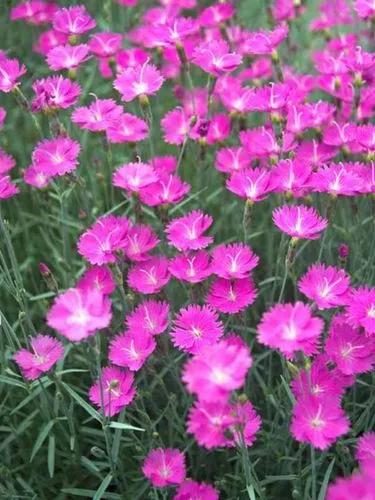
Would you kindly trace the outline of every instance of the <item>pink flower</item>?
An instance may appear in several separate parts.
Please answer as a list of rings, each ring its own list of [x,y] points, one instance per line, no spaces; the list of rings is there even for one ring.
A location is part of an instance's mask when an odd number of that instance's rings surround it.
[[[12,92],[19,84],[18,79],[26,73],[26,68],[24,65],[20,65],[19,61],[16,59],[9,59],[5,57],[0,57],[0,91],[7,93]]]
[[[347,433],[350,426],[349,421],[344,412],[335,400],[334,402],[329,400],[319,401],[312,397],[305,397],[297,402],[293,410],[293,415],[290,430],[295,439],[300,442],[310,443],[314,447],[322,450],[327,448],[335,442],[337,438]]]
[[[249,33],[246,37],[243,50],[247,53],[251,55],[271,55],[277,48],[286,38],[288,34],[288,29],[287,25],[281,25],[276,27],[273,31],[262,31]]]
[[[338,478],[333,484],[329,485],[327,493],[327,500],[351,500],[354,498],[366,500],[375,500],[375,498],[372,481],[367,475],[357,472],[351,476],[343,478]]]
[[[219,40],[213,40],[215,41],[202,42],[194,51],[192,59],[193,63],[198,66],[206,72],[216,76],[218,76],[224,72],[230,72],[237,68],[242,62],[242,57],[238,54],[229,52],[229,46],[225,41]]]
[[[258,128],[247,130],[240,132],[240,136],[241,144],[243,145],[250,155],[257,157],[263,157],[278,156],[282,149],[278,143],[274,133],[272,130],[263,126]]]
[[[118,143],[137,142],[147,138],[149,131],[148,126],[146,122],[136,116],[129,113],[124,113],[109,125],[106,131],[108,141],[112,143]]]
[[[274,181],[277,186],[276,191],[281,192],[289,193],[296,197],[304,196],[309,190],[309,184],[312,172],[312,166],[308,163],[300,161],[288,159],[279,161],[273,170]]]
[[[239,402],[233,405],[233,413],[236,419],[236,423],[230,427],[230,431],[233,435],[233,438],[229,446],[241,445],[250,446],[254,443],[256,434],[261,426],[261,420],[251,403],[247,401],[244,404]]]
[[[128,163],[117,169],[113,175],[113,182],[114,186],[127,190],[128,194],[135,193],[139,193],[144,188],[157,181],[158,177],[153,167],[149,164],[140,162],[136,163]]]
[[[50,69],[57,71],[66,69],[69,70],[77,68],[80,64],[88,59],[89,48],[87,44],[81,44],[73,46],[68,44],[64,45],[60,45],[51,49],[47,55],[47,63]]]
[[[291,206],[285,205],[273,210],[273,220],[276,226],[282,231],[292,237],[300,239],[317,239],[320,237],[320,233],[327,227],[328,221],[318,215],[317,211],[312,207],[307,207],[303,205]]]
[[[299,280],[298,287],[300,291],[308,298],[316,303],[319,309],[327,309],[340,306],[347,304],[350,285],[350,279],[344,270],[318,263],[311,266],[306,274]]]
[[[49,371],[64,355],[64,349],[62,343],[58,340],[46,335],[37,334],[37,336],[31,339],[30,344],[31,350],[23,349],[16,352],[13,358],[20,368],[24,377],[29,380],[34,380],[41,376],[44,373]]]
[[[35,187],[41,189],[45,188],[49,183],[51,179],[51,176],[41,171],[40,167],[31,165],[31,166],[27,168],[24,172],[23,178],[25,183]]]
[[[373,0],[355,0],[354,4],[354,8],[357,14],[360,18],[365,20],[373,18],[375,15],[375,6]]]
[[[276,113],[285,107],[290,97],[291,89],[289,85],[285,84],[276,84],[272,83],[267,86],[255,89],[249,98],[248,105],[248,110],[255,111],[260,111],[272,113]]]
[[[356,459],[359,461],[361,469],[369,478],[375,478],[375,432],[367,432],[360,437],[357,442]]]
[[[186,308],[180,309],[175,320],[170,334],[174,345],[183,351],[193,354],[199,353],[203,347],[215,343],[223,334],[224,329],[223,325],[219,319],[217,313],[209,306],[190,305]]]
[[[258,338],[259,342],[269,347],[278,349],[288,358],[292,358],[296,352],[301,351],[307,355],[313,354],[317,351],[319,337],[322,332],[324,324],[320,318],[313,317],[308,306],[299,301],[294,304],[277,304],[263,314],[262,320],[258,326]]]
[[[181,108],[175,108],[167,113],[161,120],[161,127],[164,133],[164,141],[170,144],[182,144],[188,136],[191,129],[190,123],[190,119]]]
[[[126,367],[133,371],[138,371],[143,365],[156,347],[156,344],[152,336],[148,334],[145,330],[140,330],[136,332],[134,331],[128,332],[118,335],[112,340],[109,351],[109,360],[114,364],[122,367]]]
[[[190,190],[190,185],[182,181],[177,175],[157,173],[159,178],[158,181],[142,189],[140,196],[141,201],[147,205],[152,206],[156,206],[172,204],[176,204],[180,202]]]
[[[248,278],[229,280],[222,278],[217,278],[211,285],[206,301],[213,308],[223,313],[235,314],[243,310],[254,302],[256,295],[256,290],[251,279]]]
[[[122,107],[116,104],[116,102],[112,99],[97,99],[88,106],[76,108],[72,115],[72,122],[78,125],[80,128],[89,130],[93,132],[100,132],[105,130],[122,115]]]
[[[185,281],[191,283],[198,283],[203,281],[211,275],[210,260],[209,254],[206,251],[202,250],[196,252],[192,252],[188,254],[182,254],[178,255],[171,260],[169,266],[169,270],[172,275],[179,280]]]
[[[188,479],[180,485],[173,500],[219,500],[219,492],[212,486],[208,484],[204,483],[198,483],[190,479]]]
[[[79,85],[71,80],[60,75],[49,77],[35,81],[33,85],[35,96],[32,102],[32,109],[34,112],[68,108],[76,103],[81,92],[81,89]]]
[[[165,257],[158,257],[154,256],[149,258],[149,260],[135,264],[130,270],[128,276],[128,286],[139,293],[148,294],[158,293],[168,282],[170,277],[168,269],[168,259]]]
[[[109,295],[113,293],[116,287],[115,281],[109,268],[105,266],[93,266],[92,268],[88,269],[80,279],[77,284],[77,288],[88,289],[94,288],[104,295]]]
[[[142,471],[145,476],[151,483],[155,487],[162,487],[181,484],[184,480],[186,476],[185,458],[182,452],[176,449],[169,448],[165,449],[157,448],[150,451],[145,460],[142,467]]]
[[[12,197],[19,193],[19,188],[12,183],[10,176],[4,175],[6,176],[0,175],[0,200],[3,199],[7,199]]]
[[[36,44],[33,46],[33,50],[42,55],[47,57],[48,52],[52,49],[58,46],[66,44],[68,41],[68,35],[58,32],[53,29],[50,29],[40,34]]]
[[[44,1],[40,0],[28,0],[21,3],[11,8],[10,14],[10,18],[12,21],[21,20],[30,20],[45,9],[46,5]]]
[[[112,317],[110,300],[96,289],[71,288],[56,297],[52,306],[47,315],[47,323],[50,327],[55,329],[62,335],[74,342],[78,342],[94,334],[98,330],[108,327]]]
[[[116,263],[117,253],[124,252],[127,245],[127,237],[130,227],[130,223],[128,219],[124,217],[118,217],[111,215],[100,217],[79,239],[78,244],[78,252],[92,264],[96,264],[101,265],[107,263]]]
[[[235,9],[231,3],[218,3],[213,5],[202,10],[199,16],[198,21],[201,26],[208,27],[215,27],[221,23],[226,21],[230,19],[235,13]]]
[[[204,214],[201,210],[195,210],[182,217],[174,219],[169,223],[166,229],[167,236],[169,243],[180,251],[191,250],[196,250],[205,248],[212,243],[213,238],[209,236],[204,236],[203,234],[211,225],[213,221],[212,217]]]
[[[352,170],[346,165],[342,163],[338,164],[333,163],[328,166],[322,166],[312,175],[311,182],[314,191],[319,192],[325,192],[335,196],[339,195],[350,196],[358,195],[362,191],[363,181],[356,171]]]
[[[169,305],[167,302],[151,300],[147,300],[137,306],[135,310],[130,313],[126,316],[126,324],[129,331],[140,332],[138,331],[147,332],[149,335],[154,336],[163,333],[168,328],[169,320]]]
[[[10,155],[6,154],[4,150],[0,148],[0,175],[8,172],[13,169],[16,163],[15,162],[14,158]]]
[[[77,168],[78,162],[78,157],[80,150],[80,144],[76,141],[64,136],[60,136],[56,138],[44,140],[38,143],[32,154],[32,159],[33,165],[37,167],[42,172],[49,176],[60,176],[73,171]]]
[[[247,277],[252,270],[256,267],[259,261],[258,256],[254,254],[250,247],[242,243],[234,243],[227,245],[218,245],[212,252],[212,263],[211,265],[213,273],[220,277],[228,279],[238,279]]]
[[[335,147],[328,146],[320,143],[314,139],[311,141],[303,141],[297,148],[295,152],[295,156],[294,161],[299,162],[308,162],[312,167],[316,166],[320,166],[329,160],[336,156],[337,150]]]
[[[262,200],[275,189],[276,185],[272,176],[271,171],[264,168],[246,168],[237,172],[233,172],[227,181],[226,184],[227,189],[237,195],[252,202],[257,202]]]
[[[346,311],[346,317],[349,324],[355,327],[363,327],[367,335],[371,335],[375,334],[375,288],[369,288],[365,286],[357,289],[354,289],[350,295]]]
[[[191,358],[185,365],[183,371],[182,380],[186,385],[189,393],[197,395],[199,400],[210,401],[215,402],[228,400],[229,393],[240,388],[244,385],[247,373],[251,365],[252,361],[248,347],[242,342],[237,344],[223,339],[215,344],[207,345],[201,349],[199,353]]]
[[[334,121],[324,130],[323,139],[323,143],[332,146],[340,146],[340,147],[348,145],[356,140],[356,136],[357,126],[352,123],[346,123],[340,124]]]
[[[122,409],[130,404],[134,398],[136,392],[133,386],[134,378],[132,372],[115,367],[109,366],[102,369],[100,378],[91,386],[89,393],[89,397],[92,403],[99,407],[104,414],[105,415],[111,417],[121,412]]]
[[[60,8],[55,14],[53,20],[53,28],[57,31],[70,35],[80,35],[85,33],[96,27],[96,23],[87,12],[84,5],[77,5],[66,8]]]
[[[150,226],[144,225],[136,225],[131,227],[128,233],[127,238],[127,244],[125,249],[125,253],[128,258],[133,261],[142,261],[147,260],[151,257],[147,253],[157,246],[160,241]]]
[[[96,33],[92,35],[88,43],[90,51],[98,57],[105,58],[114,56],[121,48],[123,37],[123,35],[119,33],[105,32],[100,33]]]
[[[137,97],[151,95],[155,94],[162,86],[164,79],[158,69],[153,65],[147,62],[142,65],[127,68],[114,80],[114,88],[120,92],[122,100],[126,102],[130,102]]]
[[[247,153],[244,148],[240,147],[228,147],[218,150],[216,155],[215,162],[215,168],[219,171],[225,173],[230,173],[244,169],[250,166],[251,161]]]

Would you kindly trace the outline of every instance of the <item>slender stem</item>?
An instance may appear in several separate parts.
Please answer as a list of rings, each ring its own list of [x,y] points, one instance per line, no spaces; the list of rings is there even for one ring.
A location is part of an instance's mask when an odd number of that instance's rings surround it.
[[[315,450],[313,446],[310,447],[311,457],[311,461],[312,481],[312,500],[316,500],[317,489],[316,478],[316,465],[315,454]]]

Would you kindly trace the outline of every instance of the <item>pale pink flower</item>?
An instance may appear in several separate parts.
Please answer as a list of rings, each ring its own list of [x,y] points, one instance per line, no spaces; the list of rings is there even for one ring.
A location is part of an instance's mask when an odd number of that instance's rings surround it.
[[[218,278],[212,282],[206,301],[210,306],[223,313],[236,314],[253,303],[256,297],[256,290],[251,279],[247,278],[230,280],[222,278]]]
[[[199,483],[192,480],[188,479],[179,486],[175,496],[174,495],[174,500],[219,500],[219,492],[211,485],[204,483]]]
[[[211,74],[217,76],[225,72],[230,72],[237,68],[242,62],[241,54],[231,53],[227,42],[220,40],[213,40],[215,41],[202,42],[194,51],[192,59],[193,63],[198,66],[206,72]]]
[[[369,479],[375,479],[375,432],[366,432],[357,440],[356,458],[360,464],[361,470],[367,475]]]
[[[126,102],[130,102],[137,97],[151,95],[155,94],[162,86],[164,79],[159,70],[153,65],[147,62],[142,65],[127,68],[114,80],[114,88],[120,92],[122,100]]]
[[[24,377],[29,380],[34,380],[40,377],[44,373],[49,371],[64,355],[64,349],[62,343],[58,340],[46,335],[39,334],[30,340],[30,350],[22,349],[16,352],[13,358],[21,370]]]
[[[108,141],[112,143],[122,143],[137,142],[146,138],[150,132],[146,122],[138,117],[129,113],[124,113],[109,125],[106,131]]]
[[[185,458],[182,452],[176,449],[169,448],[165,449],[161,448],[157,448],[150,451],[145,460],[142,467],[142,471],[145,476],[151,483],[155,487],[162,487],[181,484],[184,480],[186,476]]]
[[[178,255],[171,260],[169,266],[169,270],[172,275],[179,280],[185,281],[191,283],[198,283],[203,281],[211,275],[210,260],[209,254],[206,251],[202,250],[201,251],[193,252],[186,254],[182,254]]]
[[[278,349],[288,358],[292,358],[294,354],[300,351],[307,355],[314,354],[318,347],[319,336],[321,335],[324,324],[320,318],[312,316],[310,308],[306,305],[299,301],[294,304],[277,304],[263,314],[262,319],[258,327],[258,339],[260,343],[272,348]]]
[[[35,96],[32,102],[31,107],[34,112],[68,108],[76,103],[81,92],[81,89],[78,83],[60,75],[45,78],[45,79],[36,80],[33,85]]]
[[[172,340],[174,345],[183,351],[193,354],[199,353],[203,347],[215,343],[223,335],[224,329],[223,325],[219,319],[217,313],[209,306],[190,305],[186,308],[182,308],[176,316],[171,333]]]
[[[124,333],[116,336],[111,342],[108,356],[111,363],[123,367],[125,367],[132,371],[138,371],[144,364],[156,347],[156,344],[152,336],[148,334],[145,330],[125,332]]]
[[[72,114],[72,122],[78,125],[80,128],[89,130],[93,132],[100,132],[105,130],[122,115],[123,110],[121,106],[117,105],[113,99],[97,99],[88,106],[76,108]]]
[[[71,288],[56,297],[52,306],[47,315],[47,323],[50,327],[55,329],[62,335],[74,342],[78,342],[92,335],[97,331],[108,327],[112,317],[110,300],[96,289]]]
[[[201,210],[195,210],[182,217],[174,219],[169,223],[166,229],[167,236],[169,243],[179,250],[181,251],[190,250],[196,250],[204,248],[213,242],[213,238],[209,236],[204,236],[204,232],[210,227],[213,221],[212,217],[204,214]]]
[[[126,323],[128,330],[136,332],[140,331],[144,331],[153,336],[161,334],[168,328],[169,322],[169,305],[167,302],[151,300],[146,300],[137,306],[135,310],[130,313],[126,316]]]
[[[375,288],[370,288],[365,286],[352,290],[346,309],[346,317],[349,324],[355,327],[362,327],[368,335],[375,335]]]
[[[117,367],[108,366],[102,369],[100,376],[96,382],[91,387],[89,391],[89,398],[96,406],[100,408],[104,415],[111,417],[121,412],[123,408],[129,405],[132,401],[136,393],[135,389],[133,385],[134,381],[134,375],[130,372]]]
[[[135,264],[130,270],[128,276],[128,286],[139,293],[148,294],[154,294],[159,292],[168,282],[170,278],[170,274],[168,270],[168,259],[165,257],[152,256],[146,261]]]
[[[96,21],[88,14],[84,5],[76,5],[66,8],[60,8],[55,14],[53,18],[53,28],[57,31],[70,35],[80,35],[85,33],[96,27]]]
[[[327,220],[319,216],[318,212],[313,207],[309,207],[302,205],[297,205],[291,206],[285,205],[273,210],[273,220],[276,226],[283,232],[294,238],[303,239],[319,239],[321,231],[325,230],[328,224]]]
[[[153,167],[149,164],[138,162],[136,163],[131,163],[125,164],[115,171],[113,175],[113,185],[126,190],[128,194],[135,193],[139,193],[144,188],[157,181],[158,177]]]
[[[247,277],[252,270],[256,267],[259,261],[259,257],[254,253],[250,247],[242,243],[234,243],[232,244],[224,245],[224,244],[217,246],[212,252],[212,260],[211,267],[213,273],[220,277],[228,279],[238,279]]]
[[[87,44],[81,44],[73,46],[69,44],[64,45],[60,45],[51,49],[47,55],[47,63],[50,69],[55,71],[64,70],[69,70],[76,69],[81,63],[85,62],[88,58],[89,48]]]
[[[116,287],[115,281],[109,268],[105,266],[93,266],[86,271],[77,283],[77,288],[88,289],[94,288],[104,295],[109,295],[113,293]]]
[[[80,144],[66,136],[60,136],[53,139],[49,139],[43,140],[37,144],[32,154],[32,158],[33,166],[37,167],[41,172],[49,176],[60,176],[73,171],[78,167],[78,157],[80,150]]]
[[[245,168],[237,172],[233,172],[227,181],[226,184],[227,189],[240,197],[255,203],[262,200],[276,188],[276,184],[271,171],[265,168]]]
[[[5,57],[0,57],[0,91],[7,93],[11,92],[18,87],[19,83],[19,78],[26,73],[26,68],[22,63],[21,65],[17,59],[9,59]]]

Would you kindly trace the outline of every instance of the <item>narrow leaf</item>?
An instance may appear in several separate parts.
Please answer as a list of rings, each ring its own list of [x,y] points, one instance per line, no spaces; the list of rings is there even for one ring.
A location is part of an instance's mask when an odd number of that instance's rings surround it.
[[[61,382],[61,383],[65,389],[78,404],[88,413],[95,419],[99,421],[100,422],[102,422],[102,419],[99,413],[70,387],[69,385],[63,382]]]
[[[103,480],[100,486],[96,492],[93,498],[93,500],[99,500],[104,497],[103,496],[107,488],[111,482],[113,477],[111,473],[108,473],[106,477]]]
[[[326,496],[326,492],[330,477],[335,461],[335,456],[330,463],[326,471],[322,484],[318,497],[318,500],[324,500]]]
[[[50,420],[41,430],[36,440],[30,456],[30,461],[31,463],[33,459],[43,444],[54,424],[54,420]]]
[[[55,462],[55,437],[56,436],[53,435],[49,436],[48,451],[48,469],[50,477],[53,478],[54,474]]]

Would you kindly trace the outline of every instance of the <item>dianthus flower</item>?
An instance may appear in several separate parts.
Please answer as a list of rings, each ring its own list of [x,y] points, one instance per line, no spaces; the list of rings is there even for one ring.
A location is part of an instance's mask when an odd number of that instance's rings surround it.
[[[230,431],[233,437],[229,445],[233,447],[237,445],[242,446],[250,446],[254,443],[256,434],[261,426],[261,420],[251,403],[248,401],[244,403],[238,402],[232,405],[232,411],[236,419],[236,423],[230,427]]]
[[[46,335],[39,334],[30,340],[30,350],[22,349],[16,352],[13,358],[21,370],[24,377],[29,380],[34,380],[40,377],[44,373],[49,371],[64,355],[64,349],[62,343],[58,340]]]
[[[360,472],[358,472],[348,477],[342,478],[338,478],[333,484],[329,485],[327,492],[327,500],[351,500],[355,498],[366,500],[375,500],[373,485],[371,480],[367,475]]]
[[[92,34],[88,43],[90,51],[91,52],[98,57],[103,58],[111,57],[115,55],[120,49],[122,44],[123,35],[119,33],[105,32]]]
[[[128,285],[134,290],[140,293],[147,294],[151,294],[158,293],[168,282],[170,278],[170,274],[168,270],[168,259],[165,257],[158,257],[154,256],[145,261],[135,264],[130,270],[128,276]]]
[[[89,289],[75,288],[71,288],[56,297],[52,306],[47,315],[47,322],[50,327],[55,329],[62,335],[74,342],[78,342],[94,334],[98,330],[105,328],[109,325],[112,316],[111,309],[111,303],[109,299],[95,288]]]
[[[127,237],[127,242],[126,246],[125,251],[127,258],[133,261],[141,261],[148,260],[150,257],[149,252],[158,245],[159,241],[160,241],[150,226],[146,225],[134,225],[129,231]]]
[[[174,277],[180,280],[192,283],[198,283],[203,281],[211,275],[210,260],[209,254],[206,251],[202,250],[201,251],[193,252],[186,254],[182,254],[178,255],[171,260],[169,266],[169,270]]]
[[[219,500],[219,492],[212,486],[208,484],[204,483],[199,483],[192,480],[188,479],[179,486],[173,500]]]
[[[230,72],[237,68],[241,64],[242,60],[241,54],[231,53],[228,45],[225,41],[219,40],[213,40],[215,41],[202,42],[194,51],[192,61],[195,65],[199,66],[204,71],[213,75],[218,76],[225,72]]]
[[[327,448],[335,442],[337,438],[347,433],[350,427],[349,421],[344,412],[337,401],[324,400],[318,400],[312,397],[305,397],[297,401],[293,411],[293,415],[290,429],[292,434],[297,441],[309,443],[316,448],[323,450]]]
[[[60,176],[73,171],[77,168],[78,162],[78,157],[80,150],[80,144],[76,141],[64,136],[60,136],[56,138],[44,140],[38,143],[32,154],[32,159],[33,165],[38,167],[39,170],[49,176]]]
[[[106,131],[108,141],[112,143],[122,143],[137,142],[143,140],[148,136],[149,130],[147,123],[138,117],[129,113],[123,113],[113,122],[109,125]]]
[[[121,106],[117,105],[113,99],[97,99],[88,106],[76,108],[72,114],[72,122],[78,125],[80,128],[89,130],[93,132],[99,132],[107,130],[107,128],[121,116],[123,111]]]
[[[286,84],[276,84],[272,83],[268,85],[254,90],[249,99],[248,105],[248,109],[252,111],[261,111],[271,113],[275,113],[285,107],[290,96],[290,87]]]
[[[86,289],[90,289],[94,288],[104,295],[109,295],[113,293],[116,287],[115,281],[109,268],[105,266],[93,266],[85,272],[77,283],[77,288]]]
[[[26,73],[26,68],[23,64],[22,66],[17,59],[9,59],[5,57],[0,57],[0,91],[7,93],[12,91],[18,87],[19,83],[19,79],[22,75]]]
[[[344,270],[318,263],[311,266],[305,275],[299,280],[298,287],[300,291],[308,298],[316,303],[319,309],[327,309],[340,306],[347,304],[350,285],[350,279]]]
[[[41,0],[28,0],[21,3],[11,8],[10,14],[10,18],[12,21],[21,20],[30,20],[35,17],[35,16],[46,8],[46,3]]]
[[[244,42],[243,51],[251,55],[271,55],[283,41],[287,38],[288,32],[288,26],[281,25],[276,27],[273,31],[263,31],[248,33]]]
[[[211,265],[213,273],[220,277],[228,279],[238,279],[247,277],[252,270],[256,267],[259,261],[258,256],[254,253],[250,247],[242,243],[234,243],[232,244],[224,245],[224,244],[217,246],[212,252],[212,263]]]
[[[227,189],[237,195],[252,202],[257,202],[262,200],[276,188],[276,185],[271,171],[265,168],[246,168],[237,172],[233,172],[227,181],[226,184]]]
[[[169,322],[169,305],[167,302],[151,300],[146,300],[140,304],[130,313],[126,317],[126,323],[128,331],[144,331],[152,336],[158,335],[164,332],[168,328]]]
[[[236,344],[223,339],[215,344],[203,347],[198,354],[191,358],[185,365],[183,371],[182,380],[186,384],[188,392],[197,395],[199,400],[210,401],[226,401],[231,391],[241,388],[245,382],[246,376],[252,362],[248,347],[244,343]]]
[[[241,143],[250,155],[257,157],[269,157],[276,156],[280,153],[282,148],[278,143],[276,136],[272,130],[263,126],[258,128],[243,131],[239,133]]]
[[[354,4],[354,8],[357,14],[360,18],[365,20],[368,19],[375,17],[375,6],[373,0],[355,0]]]
[[[324,130],[323,139],[323,143],[330,146],[338,146],[340,147],[348,145],[356,140],[357,133],[357,126],[352,123],[343,123],[341,124],[334,121]]]
[[[316,210],[312,207],[307,207],[303,205],[291,206],[285,205],[273,210],[273,221],[278,228],[285,233],[294,238],[303,239],[318,239],[322,231],[326,229],[328,222],[327,220],[319,216]]]
[[[141,97],[155,94],[162,86],[164,79],[159,70],[153,65],[147,62],[142,65],[127,68],[114,80],[114,88],[120,92],[122,100],[126,102],[130,102],[137,97]]]
[[[68,108],[76,103],[81,92],[81,89],[78,83],[60,75],[45,78],[45,79],[36,80],[33,85],[35,96],[32,102],[31,107],[34,112]]]
[[[363,327],[367,335],[371,335],[375,334],[375,288],[362,287],[353,290],[349,297],[348,304],[346,310],[346,317],[349,324],[355,327]]]
[[[250,166],[251,161],[248,154],[244,148],[240,147],[227,147],[219,150],[216,155],[215,162],[215,168],[219,171],[225,173],[230,173],[244,169]]]
[[[130,227],[130,223],[128,219],[124,217],[118,217],[111,215],[101,217],[84,233],[80,237],[78,243],[78,250],[81,255],[92,264],[96,264],[101,265],[107,263],[112,263],[116,262],[116,254],[125,250],[127,243],[127,237]]]
[[[179,250],[181,251],[190,250],[196,250],[205,248],[212,243],[213,238],[209,236],[204,236],[203,234],[211,225],[213,221],[212,217],[204,214],[201,210],[195,210],[182,217],[174,219],[169,223],[166,229],[167,236],[169,243]]]
[[[142,472],[154,487],[162,487],[181,484],[184,480],[186,476],[185,458],[182,452],[176,449],[169,448],[165,449],[161,448],[157,448],[150,451],[145,460],[142,467]]]
[[[375,432],[367,432],[360,437],[357,442],[356,458],[360,464],[361,470],[370,478],[375,478]]]
[[[3,199],[7,199],[12,197],[19,193],[19,189],[16,185],[12,183],[10,176],[6,175],[5,176],[0,174],[0,200]]]
[[[66,8],[59,9],[55,14],[53,18],[53,28],[57,31],[64,33],[71,36],[84,34],[85,33],[96,27],[96,21],[88,14],[84,5],[77,5]]]
[[[119,366],[128,368],[132,371],[138,371],[143,365],[156,347],[156,344],[152,336],[147,333],[146,331],[142,329],[136,332],[134,331],[124,333],[116,336],[111,342],[109,352],[109,360],[114,364]]]
[[[324,145],[314,139],[311,141],[304,141],[296,148],[294,161],[307,163],[314,167],[323,165],[325,162],[330,160],[336,156],[337,150],[335,147]]]
[[[92,385],[89,391],[89,398],[95,405],[101,409],[105,416],[113,416],[121,412],[123,408],[129,405],[134,398],[136,392],[134,386],[133,388],[134,377],[132,373],[117,367],[108,366],[102,369],[99,379]]]
[[[34,51],[46,57],[50,50],[58,46],[66,44],[68,41],[68,35],[59,32],[52,29],[50,29],[40,34],[36,43],[33,47]]]
[[[69,44],[64,45],[60,45],[51,49],[47,55],[47,63],[50,69],[55,71],[64,70],[69,70],[76,69],[80,64],[88,59],[89,48],[87,44],[81,44],[73,46]]]
[[[158,181],[142,189],[140,193],[140,198],[143,203],[149,206],[156,206],[179,203],[190,190],[190,185],[187,183],[182,181],[178,175],[158,173]]]
[[[191,129],[190,123],[190,119],[181,108],[175,108],[167,113],[161,120],[161,127],[164,133],[164,141],[170,144],[174,144],[178,145],[183,143],[188,136]]]
[[[308,163],[306,163],[301,161],[286,159],[278,162],[278,163],[274,168],[272,172],[274,182],[276,185],[276,191],[281,192],[288,193],[295,197],[300,197],[305,195],[309,191],[311,174],[312,174],[312,166]]]
[[[15,165],[15,161],[13,157],[12,156],[7,154],[4,150],[0,148],[0,175],[8,172],[13,169]]]
[[[119,187],[126,190],[129,194],[134,193],[139,193],[144,188],[157,181],[158,177],[153,167],[149,164],[138,162],[136,163],[131,163],[125,164],[115,171],[113,175],[113,182],[114,186]]]
[[[230,280],[222,278],[218,278],[212,282],[212,283],[205,301],[215,309],[223,313],[231,314],[235,314],[243,310],[254,302],[256,295],[256,290],[251,279],[247,278]]]
[[[219,24],[231,19],[235,12],[234,6],[230,3],[218,3],[204,9],[203,9],[198,18],[199,26],[210,27],[215,27]]]
[[[42,189],[46,187],[49,183],[52,177],[49,175],[41,171],[38,166],[31,165],[24,171],[23,178],[24,182],[27,184],[37,188],[38,189]]]
[[[258,338],[259,342],[269,347],[278,349],[288,358],[292,358],[296,352],[301,351],[306,355],[310,355],[316,352],[318,345],[319,337],[323,329],[323,322],[320,318],[312,317],[310,307],[300,302],[293,304],[277,304],[263,314],[262,320],[258,326]]]
[[[186,308],[180,309],[175,319],[171,333],[172,340],[174,345],[183,351],[193,354],[199,353],[203,347],[215,343],[223,335],[224,329],[223,325],[219,319],[217,313],[209,306],[190,305]]]

